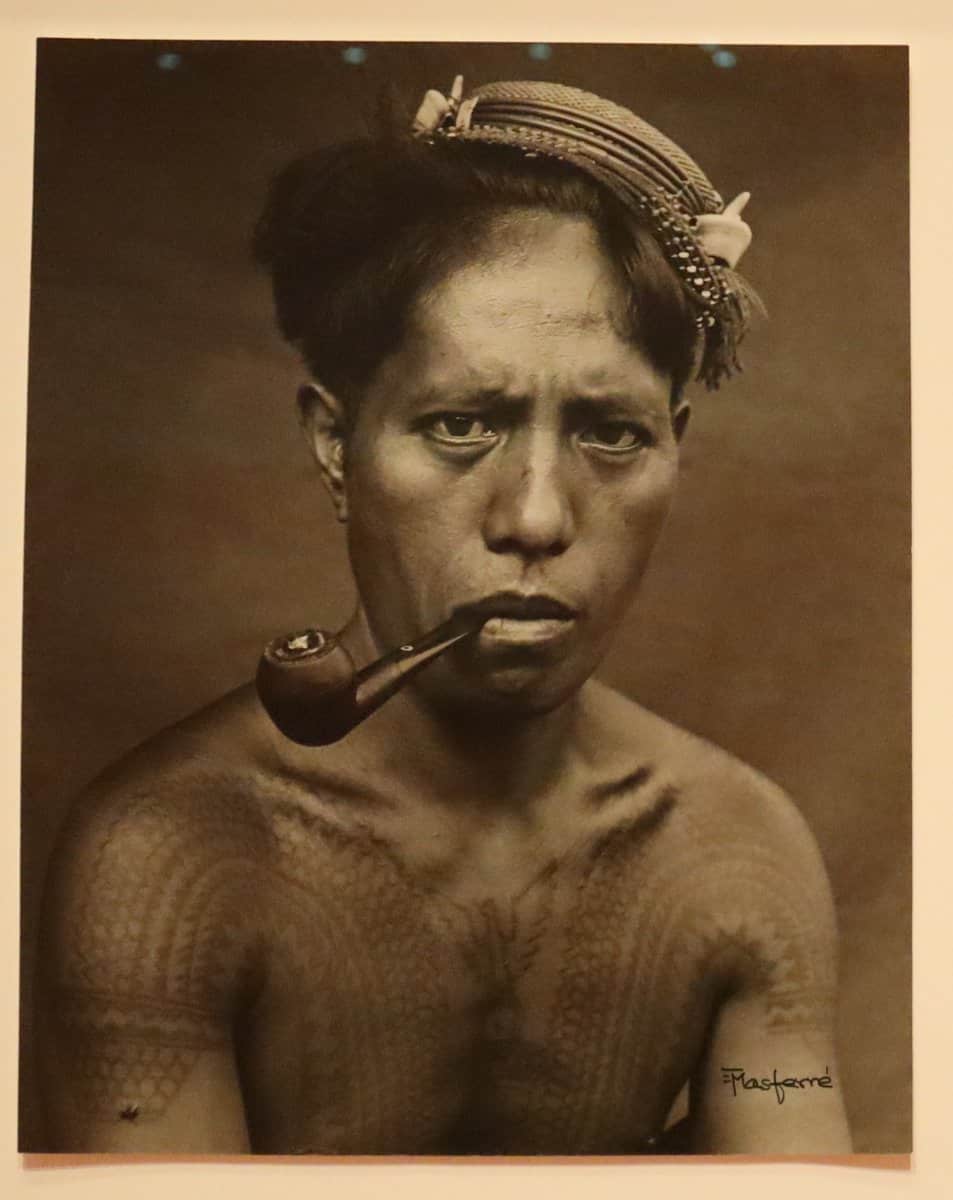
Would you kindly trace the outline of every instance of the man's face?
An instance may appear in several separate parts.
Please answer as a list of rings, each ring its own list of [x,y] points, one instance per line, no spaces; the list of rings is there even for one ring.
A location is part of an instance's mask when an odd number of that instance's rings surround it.
[[[381,365],[363,397],[344,452],[349,551],[370,628],[380,649],[392,647],[435,626],[461,606],[489,598],[483,630],[422,673],[419,687],[436,699],[529,712],[547,711],[571,695],[596,668],[639,582],[670,505],[677,472],[677,448],[669,406],[670,382],[622,335],[622,291],[587,219],[520,211],[489,233],[478,261],[457,270],[418,300],[402,347]]]

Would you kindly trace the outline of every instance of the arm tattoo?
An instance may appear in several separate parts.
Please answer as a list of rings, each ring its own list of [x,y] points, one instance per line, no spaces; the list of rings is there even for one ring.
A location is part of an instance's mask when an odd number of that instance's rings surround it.
[[[159,802],[138,794],[112,804],[107,812],[84,819],[66,835],[60,849],[60,869],[48,903],[47,924],[53,955],[47,970],[47,1005],[58,1036],[62,1072],[68,1072],[83,1112],[100,1119],[114,1119],[135,1109],[135,1120],[148,1121],[163,1114],[204,1052],[229,1049],[229,1020],[237,998],[254,980],[255,885],[269,833],[241,801],[216,799],[211,788],[205,793]]]

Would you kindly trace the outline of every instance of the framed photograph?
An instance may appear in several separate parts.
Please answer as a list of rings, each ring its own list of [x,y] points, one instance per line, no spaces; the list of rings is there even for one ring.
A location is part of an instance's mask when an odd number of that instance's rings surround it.
[[[42,39],[37,44],[23,642],[20,1152],[32,1153],[521,1159],[901,1155],[911,1152],[910,372],[908,54],[904,45]]]

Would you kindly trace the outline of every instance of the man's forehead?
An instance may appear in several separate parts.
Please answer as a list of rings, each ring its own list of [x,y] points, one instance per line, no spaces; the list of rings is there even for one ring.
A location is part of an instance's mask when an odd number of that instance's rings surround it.
[[[578,313],[583,319],[597,320],[604,315],[607,302],[616,299],[622,290],[619,276],[602,247],[597,230],[588,218],[564,214],[518,210],[489,225],[465,261],[461,262],[421,296],[418,307],[422,315],[451,310],[458,305],[470,309],[476,304],[486,305],[486,316],[505,322],[506,313],[500,313],[498,305],[503,297],[512,307],[564,316]]]
[[[562,403],[588,399],[613,402],[642,410],[667,409],[670,383],[633,344],[620,342],[607,354],[603,338],[588,351],[585,339],[574,338],[571,343],[558,341],[539,353],[512,340],[501,346],[477,341],[468,353],[444,354],[438,346],[420,344],[421,356],[396,355],[384,368],[376,383],[392,407],[413,411],[444,407],[465,408],[531,404],[539,400]]]
[[[470,260],[455,269],[420,296],[412,311],[407,333],[429,339],[443,339],[469,347],[489,335],[503,342],[531,335],[539,337],[595,333],[624,339],[626,296],[617,272],[608,260],[589,222],[546,213],[547,221],[527,226],[527,236],[516,245],[491,237]]]

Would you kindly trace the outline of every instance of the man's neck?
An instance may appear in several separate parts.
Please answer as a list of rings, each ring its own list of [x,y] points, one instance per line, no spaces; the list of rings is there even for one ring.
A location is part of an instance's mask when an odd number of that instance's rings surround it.
[[[549,713],[515,717],[490,710],[452,710],[435,706],[411,683],[390,700],[352,735],[354,750],[363,763],[410,790],[481,818],[510,817],[516,820],[532,820],[568,779],[574,757],[580,705],[576,696]],[[375,643],[359,610],[342,633],[342,640],[360,666],[370,661],[382,651]]]

